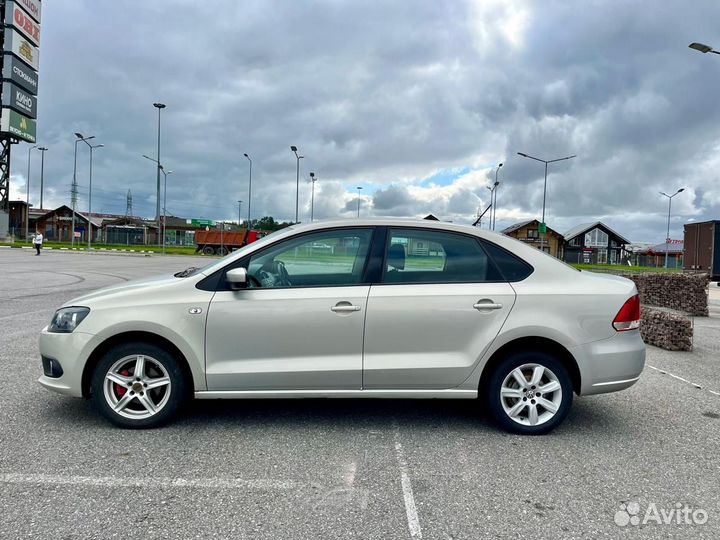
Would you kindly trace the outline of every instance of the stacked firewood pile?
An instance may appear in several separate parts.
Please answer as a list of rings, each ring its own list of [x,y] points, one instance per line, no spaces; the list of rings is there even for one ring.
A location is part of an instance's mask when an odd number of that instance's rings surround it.
[[[653,306],[641,305],[641,320],[640,329],[641,335],[646,344],[654,345],[667,350],[676,351],[688,351],[692,349],[693,335],[692,319],[688,314],[671,309]]]
[[[675,310],[684,312],[692,316],[708,316],[708,283],[709,279],[707,274],[663,273],[646,273],[628,276],[636,283],[642,304],[669,308]]]

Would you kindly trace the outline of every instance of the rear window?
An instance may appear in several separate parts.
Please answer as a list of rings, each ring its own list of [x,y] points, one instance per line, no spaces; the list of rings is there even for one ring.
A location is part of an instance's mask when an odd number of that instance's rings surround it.
[[[517,282],[526,279],[534,270],[532,266],[507,250],[491,242],[485,240],[481,240],[483,246],[507,282]]]

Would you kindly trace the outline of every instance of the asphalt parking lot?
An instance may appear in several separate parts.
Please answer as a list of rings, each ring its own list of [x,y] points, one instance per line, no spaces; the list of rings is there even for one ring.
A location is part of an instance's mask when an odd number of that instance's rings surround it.
[[[509,435],[496,429],[471,402],[368,401],[205,401],[191,404],[178,422],[159,430],[125,431],[109,426],[86,401],[50,394],[35,382],[41,372],[36,336],[60,304],[87,291],[129,279],[177,271],[204,261],[196,258],[74,253],[47,251],[37,258],[29,250],[0,249],[0,322],[0,538],[387,538],[466,539],[489,538],[719,538],[720,528],[720,289],[712,285],[711,318],[696,318],[694,351],[677,354],[649,347],[646,371],[634,388],[615,394],[576,399],[567,421],[549,436],[531,438]],[[660,521],[670,518],[671,524],[644,519],[653,507]],[[698,519],[677,519],[678,506]]]

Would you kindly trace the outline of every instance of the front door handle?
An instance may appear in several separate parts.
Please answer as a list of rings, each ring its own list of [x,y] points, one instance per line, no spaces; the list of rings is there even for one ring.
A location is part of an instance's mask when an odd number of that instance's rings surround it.
[[[355,312],[361,310],[360,306],[350,304],[349,302],[341,302],[331,307],[330,310],[337,313]]]
[[[473,308],[480,311],[489,310],[495,310],[502,309],[503,305],[499,303],[495,303],[489,299],[483,299],[474,304],[473,303]]]

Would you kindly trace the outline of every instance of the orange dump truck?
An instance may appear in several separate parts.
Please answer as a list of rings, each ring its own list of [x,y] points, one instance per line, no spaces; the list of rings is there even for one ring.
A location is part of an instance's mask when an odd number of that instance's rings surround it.
[[[257,240],[265,235],[264,231],[252,230],[226,231],[211,230],[207,231],[196,231],[195,235],[196,251],[208,255],[218,254],[223,255]]]

